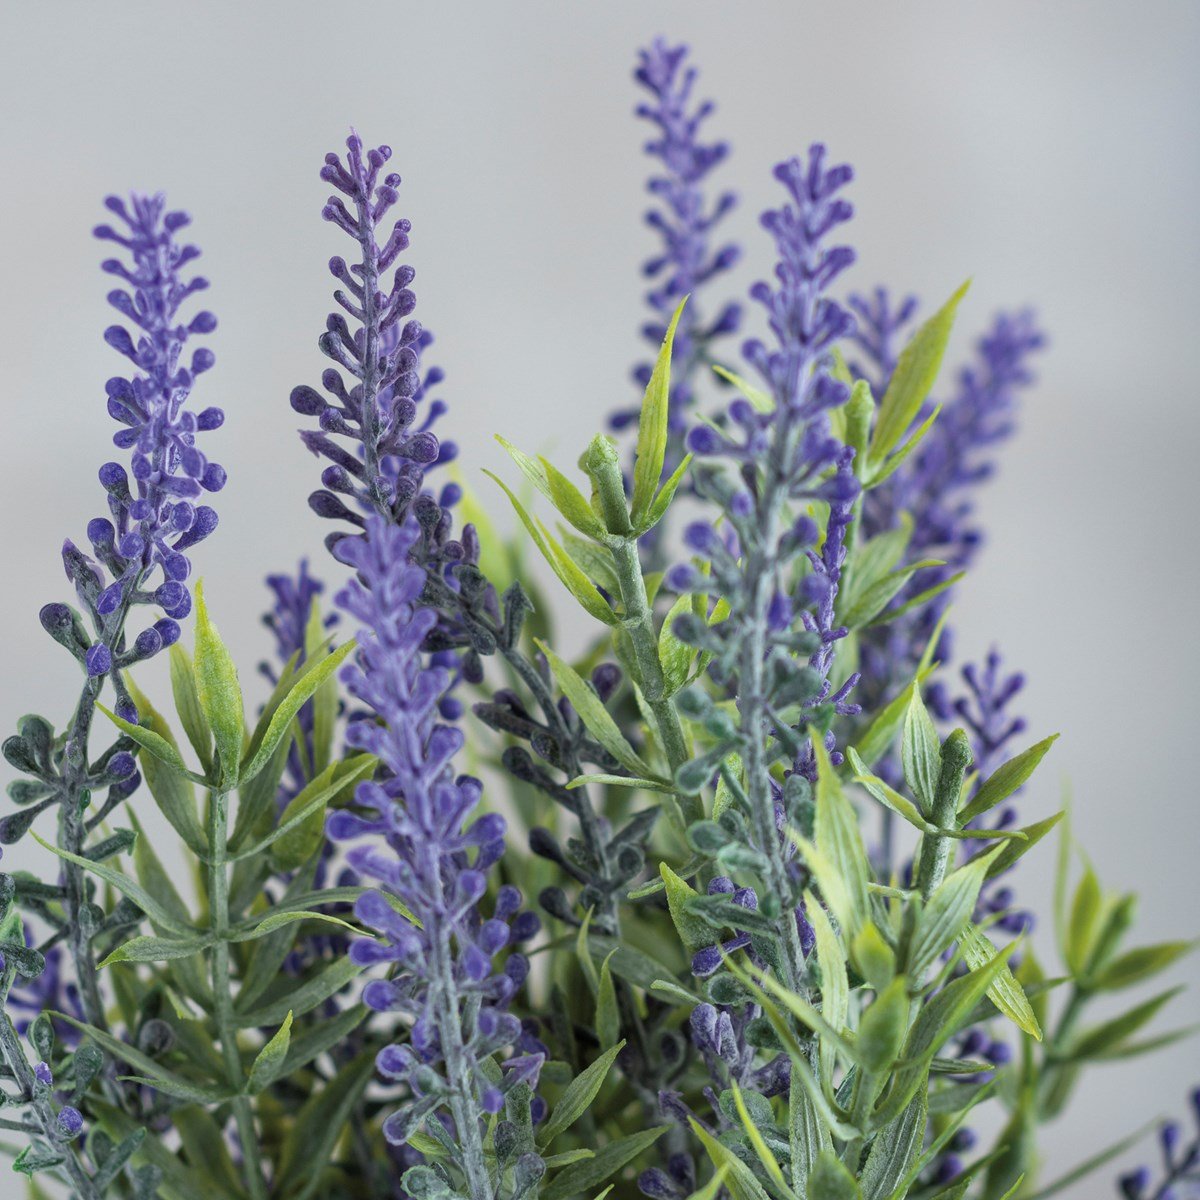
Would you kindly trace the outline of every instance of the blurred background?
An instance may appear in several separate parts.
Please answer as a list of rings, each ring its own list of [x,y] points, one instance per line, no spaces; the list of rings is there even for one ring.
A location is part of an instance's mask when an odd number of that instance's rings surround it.
[[[1028,820],[1050,813],[1070,786],[1076,831],[1107,887],[1142,890],[1141,941],[1185,936],[1197,930],[1200,811],[1194,779],[1200,651],[1196,622],[1200,336],[1198,7],[1192,0],[873,4],[867,3],[472,3],[93,3],[6,4],[0,50],[0,268],[0,327],[4,332],[0,510],[5,514],[0,626],[6,631],[0,730],[31,709],[65,720],[78,681],[74,665],[39,630],[38,607],[69,596],[57,548],[104,508],[95,469],[112,454],[102,385],[121,365],[99,336],[112,317],[92,230],[107,192],[160,189],[191,214],[215,313],[217,367],[197,384],[196,403],[223,405],[228,423],[205,447],[228,471],[220,531],[195,554],[223,632],[243,665],[269,654],[269,636],[251,616],[269,604],[262,577],[307,556],[334,578],[306,500],[321,468],[300,448],[287,398],[295,383],[316,382],[325,361],[315,348],[333,289],[324,264],[343,237],[321,220],[320,162],[354,123],[368,143],[390,142],[403,182],[399,211],[412,220],[418,315],[438,336],[428,360],[446,366],[452,413],[438,429],[459,443],[464,473],[506,528],[512,523],[480,469],[505,467],[492,433],[571,461],[612,409],[636,399],[628,367],[643,354],[640,262],[652,251],[632,71],[636,48],[658,33],[690,42],[719,112],[707,128],[735,146],[716,183],[737,189],[742,203],[723,228],[747,249],[730,286],[741,292],[771,266],[758,211],[779,201],[770,166],[819,138],[856,167],[853,289],[884,283],[922,295],[928,313],[968,274],[975,282],[960,312],[952,365],[1000,307],[1034,304],[1051,340],[998,476],[981,501],[990,543],[956,601],[960,659],[998,648],[1030,677],[1022,702],[1032,734],[1063,733],[1022,806]],[[1200,1079],[1196,1042],[1100,1070],[1048,1142],[1048,1178],[1154,1115],[1184,1109],[1186,1089]],[[1047,912],[1055,860],[1049,848],[1030,856],[1018,881],[1022,897]],[[1173,1002],[1173,1026],[1197,1017],[1195,992]],[[1116,1195],[1107,1173],[1067,1194]],[[5,866],[33,863],[26,841]],[[1198,982],[1195,959],[1174,976]],[[1050,957],[1049,918],[1036,935]]]

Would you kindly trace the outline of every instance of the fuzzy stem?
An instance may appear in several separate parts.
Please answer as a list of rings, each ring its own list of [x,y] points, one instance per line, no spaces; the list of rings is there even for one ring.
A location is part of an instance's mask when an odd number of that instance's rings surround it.
[[[973,759],[969,741],[964,731],[956,728],[942,745],[940,771],[930,819],[938,828],[948,829],[954,826],[964,776]],[[953,840],[945,836],[923,834],[917,872],[917,878],[923,898],[927,901],[944,879],[949,862]]]
[[[5,971],[0,989],[0,1051],[32,1112],[40,1133],[47,1143],[59,1147],[65,1154],[65,1167],[74,1191],[74,1200],[100,1200],[100,1194],[71,1146],[63,1144],[55,1135],[58,1120],[46,1096],[38,1097],[35,1077],[26,1057],[18,1034],[7,1012],[5,1004],[15,973],[11,967]]]
[[[214,1000],[214,1019],[229,1083],[235,1094],[232,1105],[243,1154],[245,1182],[253,1200],[266,1200],[267,1192],[250,1099],[242,1093],[245,1077],[237,1042],[231,983],[229,944],[227,937],[230,922],[227,865],[228,792],[213,792],[210,797],[209,816],[209,903],[210,927],[216,939],[211,956],[211,977]]]

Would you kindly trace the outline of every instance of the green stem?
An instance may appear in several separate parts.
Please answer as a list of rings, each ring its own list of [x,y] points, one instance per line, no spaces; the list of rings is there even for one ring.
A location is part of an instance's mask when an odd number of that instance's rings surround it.
[[[658,651],[658,639],[654,626],[653,614],[646,591],[635,538],[614,539],[611,548],[625,611],[623,626],[632,644],[640,678],[638,682],[647,704],[655,718],[672,773],[690,758],[683,729],[667,690],[667,686]],[[698,802],[693,798],[687,798],[687,803],[693,806]],[[698,812],[688,817],[697,820],[702,814]]]
[[[256,1200],[267,1200],[267,1191],[250,1099],[243,1092],[245,1077],[237,1040],[231,983],[229,944],[227,937],[230,924],[227,866],[228,844],[228,792],[213,792],[209,808],[209,901],[210,927],[216,939],[211,956],[211,975],[214,1000],[214,1018],[230,1086],[235,1093],[232,1106],[242,1148],[245,1180],[250,1195]]]
[[[960,729],[955,729],[942,745],[940,771],[930,821],[940,829],[949,829],[954,827],[964,776],[972,761],[972,754],[966,734]],[[927,900],[942,882],[948,868],[953,841],[950,837],[923,833],[917,876],[923,898]]]

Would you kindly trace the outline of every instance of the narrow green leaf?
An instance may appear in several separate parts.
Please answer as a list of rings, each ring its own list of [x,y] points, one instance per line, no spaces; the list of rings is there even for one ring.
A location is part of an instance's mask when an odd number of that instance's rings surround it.
[[[767,392],[755,387],[739,375],[719,364],[713,364],[712,370],[721,378],[735,387],[737,391],[761,412],[766,413],[772,412],[775,407],[775,401]],[[848,386],[853,386],[853,379],[847,379]]]
[[[1084,872],[1074,894],[1067,929],[1066,962],[1073,975],[1080,977],[1084,975],[1099,922],[1103,900],[1100,884],[1090,864],[1085,864]]]
[[[1042,1038],[1042,1031],[1033,1009],[1021,985],[1006,965],[997,975],[987,991],[987,996],[998,1009],[1007,1016],[1024,1032],[1039,1042]],[[974,969],[981,967],[992,957],[995,949],[991,942],[977,926],[969,922],[960,932],[959,939],[963,958],[969,968]]]
[[[111,885],[135,903],[155,922],[171,932],[192,936],[197,931],[188,922],[181,920],[167,908],[161,904],[144,888],[134,880],[110,867],[67,852],[45,841],[35,832],[31,831],[31,835],[44,848],[59,857],[82,867]]]
[[[1158,1125],[1159,1121],[1155,1118],[1114,1144],[1095,1154],[1065,1174],[1053,1180],[1029,1196],[1027,1200],[1048,1200],[1115,1159],[1137,1144],[1147,1133]]]
[[[949,873],[929,898],[917,919],[908,955],[908,969],[915,981],[922,981],[928,969],[959,936],[971,918],[992,857],[999,851],[997,847],[973,858],[964,865]],[[984,961],[990,960],[994,952],[989,942]]]
[[[883,464],[873,465],[865,454],[856,455],[856,466],[860,456],[863,460],[863,487],[869,490],[877,487],[894,473],[922,442],[942,412],[942,405],[938,405],[928,415],[900,449],[891,454]]]
[[[662,1125],[609,1142],[598,1148],[593,1157],[568,1166],[538,1193],[541,1200],[567,1200],[580,1192],[600,1184],[655,1143],[671,1126]]]
[[[752,1119],[736,1083],[731,1081],[731,1088],[737,1112],[749,1141],[767,1174],[777,1186],[787,1189],[787,1183],[777,1159],[763,1138],[756,1124]]]
[[[825,911],[809,891],[805,891],[805,912],[814,931],[817,959],[821,972],[821,1011],[833,1027],[840,1031],[846,1026],[849,1008],[849,989],[845,953]],[[821,1039],[819,1051],[822,1079],[832,1079],[836,1061],[836,1045],[828,1039]]]
[[[304,910],[284,912],[276,910],[260,919],[254,918],[248,921],[240,922],[231,928],[227,939],[232,942],[243,942],[252,941],[265,936],[287,924],[305,920],[313,920],[337,925],[363,937],[364,931],[351,923],[330,914]]]
[[[635,529],[644,519],[661,481],[668,435],[671,356],[675,332],[687,298],[683,297],[670,321],[644,396],[640,412],[630,516]]]
[[[960,823],[965,825],[1006,799],[1027,781],[1059,735],[1054,734],[1017,755],[997,768],[980,787],[971,801],[960,813]]]
[[[545,656],[562,691],[575,709],[584,725],[607,751],[634,775],[641,777],[650,777],[650,770],[627,741],[607,709],[596,694],[573,668],[558,656],[542,641],[535,639],[535,643]]]
[[[933,387],[950,334],[956,310],[969,285],[969,281],[961,286],[944,306],[919,328],[901,353],[880,407],[869,451],[869,457],[873,465],[882,463],[907,432]]]
[[[356,642],[351,640],[317,661],[314,665],[297,675],[295,683],[268,719],[264,711],[265,724],[256,729],[251,741],[251,751],[241,765],[239,777],[242,781],[251,780],[265,766],[288,731],[294,718],[303,706],[326,681],[330,679],[341,664],[356,647]]]
[[[1061,1057],[1068,1062],[1083,1062],[1106,1055],[1121,1046],[1139,1030],[1149,1023],[1166,1004],[1183,990],[1183,984],[1166,990],[1115,1017],[1084,1030],[1070,1042]]]
[[[688,470],[694,457],[689,453],[682,460],[662,486],[652,503],[643,521],[633,527],[635,534],[640,537],[657,524],[665,514],[670,505],[681,482]]]
[[[832,1146],[829,1130],[822,1121],[812,1100],[798,1074],[793,1072],[790,1084],[788,1110],[789,1137],[793,1186],[801,1195],[805,1194],[808,1177],[821,1151]]]
[[[902,743],[902,764],[905,781],[920,803],[923,812],[928,815],[932,810],[940,772],[941,744],[918,688],[913,688],[905,716]]]
[[[885,1126],[876,1134],[859,1179],[863,1200],[886,1200],[919,1156],[923,1145],[927,1119],[927,1099],[924,1092],[919,1092],[899,1116]]]
[[[586,1068],[568,1084],[554,1109],[539,1133],[539,1145],[544,1148],[550,1146],[554,1139],[572,1125],[588,1108],[598,1093],[608,1072],[625,1042],[622,1040],[604,1051]]]
[[[569,523],[586,536],[602,542],[607,536],[607,531],[587,500],[577,487],[545,458],[534,458],[524,453],[498,434],[496,438],[522,472]]]
[[[879,802],[922,832],[933,832],[936,826],[931,825],[913,802],[889,786],[885,781],[870,773],[854,747],[848,747],[847,756],[855,772],[854,781],[860,784]]]
[[[770,1200],[769,1194],[758,1181],[749,1166],[739,1158],[725,1145],[714,1138],[694,1118],[690,1118],[692,1130],[703,1146],[718,1173],[724,1173],[724,1184],[732,1200]]]
[[[854,1177],[833,1151],[829,1149],[821,1152],[809,1177],[807,1200],[861,1200],[862,1194]]]
[[[152,750],[144,749],[138,754],[143,775],[157,807],[193,853],[204,859],[208,852],[207,838],[200,824],[192,784],[183,772],[166,764]],[[126,684],[138,710],[139,728],[151,731],[175,748],[178,762],[182,763],[175,740],[167,723],[132,680],[127,677]],[[210,761],[204,764],[206,771],[212,766]],[[172,654],[178,647],[177,643],[171,647]],[[176,670],[172,659],[172,673]]]
[[[134,937],[118,946],[97,965],[100,969],[119,962],[159,962],[187,958],[201,953],[212,945],[215,939],[210,935],[195,935],[188,937],[172,938],[146,935]]]
[[[675,790],[673,784],[666,780],[596,773],[577,776],[565,785],[567,790],[571,790],[593,784],[642,789],[658,793],[673,794]]]
[[[688,910],[688,901],[698,894],[687,882],[675,873],[667,863],[663,862],[660,866],[660,874],[664,883],[670,914],[676,930],[688,954],[692,955],[700,948],[713,943],[713,932],[710,925]]]
[[[856,744],[857,753],[867,768],[873,767],[890,747],[902,725],[914,691],[924,680],[933,668],[926,664],[913,681],[878,713]]]
[[[584,571],[538,521],[528,514],[515,495],[502,480],[489,471],[485,471],[505,492],[533,541],[562,583],[589,614],[606,625],[617,626],[619,619]]]
[[[230,654],[209,617],[202,580],[195,587],[196,627],[194,665],[197,693],[202,710],[214,736],[222,785],[230,789],[236,784],[245,730],[244,704],[236,669]]]
[[[603,961],[599,977],[594,1027],[601,1045],[605,1047],[612,1046],[618,1040],[620,1029],[620,1018],[610,964],[612,958],[616,953],[615,948]]]
[[[1013,864],[1036,845],[1065,816],[1062,811],[1050,817],[1023,827],[1016,831],[1024,835],[1024,840],[1007,840],[993,861],[988,872],[988,879],[994,878],[1008,870]]]
[[[1195,950],[1199,942],[1193,940],[1161,943],[1135,948],[1116,957],[1098,974],[1089,981],[1090,989],[1098,991],[1115,991],[1143,981],[1164,970],[1179,959]]]
[[[693,596],[683,594],[676,601],[663,620],[658,639],[658,656],[661,663],[666,684],[666,696],[671,697],[687,683],[692,662],[696,654],[695,648],[679,639],[673,632],[673,624],[678,617],[692,612],[694,607]]]
[[[907,1030],[910,1004],[907,988],[907,979],[901,975],[894,978],[888,985],[862,1013],[855,1043],[856,1057],[868,1073],[878,1076],[888,1071],[900,1052]]]
[[[286,991],[279,998],[263,1002],[248,1012],[238,1012],[237,1023],[241,1028],[260,1028],[281,1022],[289,1011],[301,1017],[341,991],[361,973],[362,969],[346,957],[339,957],[298,987],[291,978],[285,982]]]
[[[922,607],[935,597],[952,587],[965,577],[966,571],[960,571],[917,593],[903,603],[876,616],[866,623],[867,627],[875,627],[893,622],[910,612]],[[931,644],[936,646],[936,639],[932,639]]]
[[[166,870],[156,854],[151,840],[145,836],[134,812],[130,808],[129,815],[136,836],[133,855],[134,869],[140,884],[183,924],[190,924],[190,915],[187,907]]]
[[[204,779],[189,770],[173,743],[152,730],[126,721],[100,703],[95,706],[124,734],[133,740],[144,750],[183,776],[196,782],[205,783]]]
[[[204,774],[210,774],[212,769],[212,735],[199,700],[192,661],[187,652],[179,643],[174,643],[169,650],[171,684],[176,712],[180,719],[187,737],[201,764]]]
[[[289,1011],[279,1029],[260,1050],[252,1066],[246,1089],[251,1094],[257,1093],[272,1083],[279,1075],[290,1044],[293,1013]]]

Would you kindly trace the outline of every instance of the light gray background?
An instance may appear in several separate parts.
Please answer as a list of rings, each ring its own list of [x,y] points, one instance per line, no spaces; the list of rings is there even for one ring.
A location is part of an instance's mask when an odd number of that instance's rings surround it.
[[[323,529],[304,504],[320,468],[297,444],[287,391],[321,372],[315,341],[329,305],[325,257],[346,247],[318,214],[326,192],[316,170],[353,121],[368,141],[389,141],[405,179],[400,210],[413,220],[419,314],[436,332],[466,470],[501,465],[491,432],[572,458],[612,405],[627,402],[641,312],[637,265],[652,245],[641,223],[643,164],[630,73],[635,48],[658,31],[691,41],[736,156],[719,181],[736,182],[744,202],[728,226],[748,246],[738,290],[770,267],[756,212],[776,199],[768,168],[818,136],[857,167],[854,287],[886,281],[938,303],[968,273],[976,280],[961,315],[960,350],[996,307],[1034,301],[1053,340],[1000,476],[983,502],[991,544],[956,605],[963,651],[981,654],[993,640],[1031,676],[1024,702],[1032,730],[1064,733],[1024,807],[1033,816],[1051,811],[1069,779],[1079,834],[1111,888],[1141,888],[1145,937],[1185,936],[1197,926],[1196,641],[1197,243],[1197,75],[1200,5],[1178,2],[827,4],[741,3],[8,3],[0,32],[3,459],[5,678],[0,727],[30,709],[65,717],[77,678],[36,624],[40,603],[68,596],[55,549],[102,507],[94,470],[111,453],[101,385],[120,363],[99,338],[110,317],[91,231],[107,191],[162,188],[193,213],[218,316],[217,369],[202,379],[195,400],[225,406],[228,424],[204,446],[229,469],[221,532],[195,555],[240,662],[255,663],[267,641],[250,616],[266,599],[261,576],[320,550]],[[1101,1069],[1047,1143],[1053,1173],[1158,1111],[1180,1110],[1200,1065],[1192,1043],[1138,1063]],[[1023,871],[1022,895],[1048,900],[1053,854],[1045,850]],[[1196,1016],[1195,996],[1174,1002],[1174,1024]],[[1073,1194],[1113,1195],[1105,1178]]]

